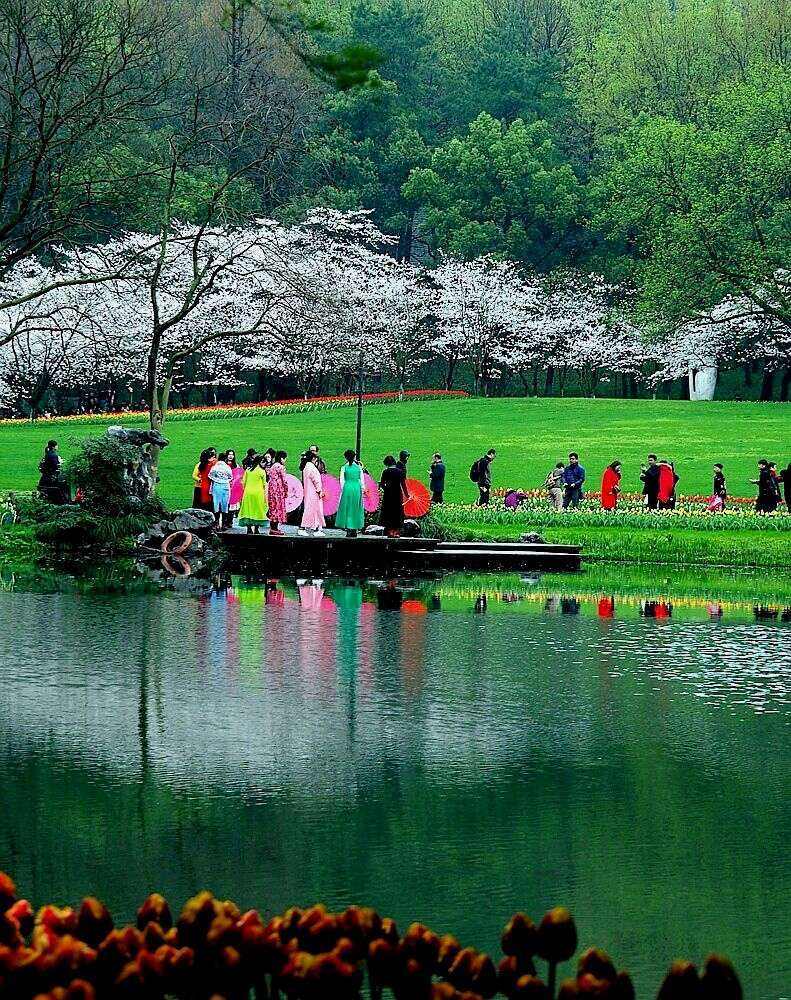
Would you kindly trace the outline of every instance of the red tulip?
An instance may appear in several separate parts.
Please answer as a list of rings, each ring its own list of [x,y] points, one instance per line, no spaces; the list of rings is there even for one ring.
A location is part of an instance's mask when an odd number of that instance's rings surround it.
[[[94,897],[86,897],[81,904],[77,918],[77,934],[79,938],[95,948],[113,928],[112,918],[106,906]]]
[[[704,972],[701,978],[702,996],[705,1000],[742,1000],[743,994],[741,984],[731,963],[724,956],[710,955],[706,960]]]
[[[16,886],[13,880],[5,873],[0,870],[0,914],[6,911],[16,900]]]
[[[550,992],[547,986],[537,977],[530,975],[525,975],[518,980],[513,991],[510,995],[513,1000],[552,1000]]]
[[[165,931],[169,930],[173,925],[173,921],[171,911],[166,899],[161,894],[151,893],[137,911],[137,926],[141,931],[148,923],[155,922]]]
[[[538,932],[531,918],[523,913],[519,912],[513,915],[503,931],[501,938],[501,944],[504,954],[522,957],[531,957],[537,953],[538,943]]]
[[[20,932],[23,937],[27,937],[32,931],[35,923],[34,912],[30,904],[27,900],[17,900],[5,913],[6,917],[16,922]]]
[[[573,917],[565,907],[556,907],[545,914],[538,928],[537,954],[547,961],[556,963],[566,961],[572,957],[577,947],[577,932]]]
[[[664,980],[660,989],[657,1000],[699,1000],[701,993],[700,982],[696,968],[691,962],[681,960],[673,963]]]

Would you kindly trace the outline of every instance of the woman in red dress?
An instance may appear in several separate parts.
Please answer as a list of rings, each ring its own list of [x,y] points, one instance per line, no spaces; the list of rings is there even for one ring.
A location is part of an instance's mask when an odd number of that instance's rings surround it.
[[[672,463],[666,459],[662,459],[659,464],[658,509],[672,509],[675,507],[676,493],[676,485],[679,479],[675,471]]]
[[[604,510],[616,510],[618,495],[620,492],[621,470],[621,465],[620,461],[614,461],[605,469],[602,477],[601,494],[601,505]]]

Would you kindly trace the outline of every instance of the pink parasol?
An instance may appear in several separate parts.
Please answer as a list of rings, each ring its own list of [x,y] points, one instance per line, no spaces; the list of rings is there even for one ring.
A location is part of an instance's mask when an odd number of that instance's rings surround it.
[[[369,513],[373,513],[378,510],[380,503],[380,496],[378,484],[368,472],[363,473],[363,504],[365,512]]]
[[[404,504],[404,513],[410,517],[423,517],[428,511],[431,504],[430,495],[429,491],[423,483],[415,479],[407,479],[405,484],[408,495],[408,499]]]
[[[285,502],[286,511],[290,513],[298,508],[303,501],[304,493],[302,484],[298,478],[288,472],[285,476],[287,487],[287,492]]]
[[[321,474],[322,489],[325,495],[323,502],[323,512],[325,516],[332,516],[337,512],[340,502],[342,488],[339,479],[329,474]]]

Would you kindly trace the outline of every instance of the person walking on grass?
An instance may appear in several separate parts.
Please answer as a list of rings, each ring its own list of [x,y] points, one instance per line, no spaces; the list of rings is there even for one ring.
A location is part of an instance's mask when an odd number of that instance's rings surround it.
[[[563,472],[565,468],[565,464],[561,461],[551,470],[544,481],[543,486],[547,491],[549,498],[554,510],[559,511],[563,509],[564,486],[563,477]]]
[[[444,495],[446,468],[440,453],[434,453],[429,472],[429,484],[432,495],[432,502],[438,504],[444,503]]]
[[[601,505],[604,510],[615,510],[617,507],[618,496],[621,491],[620,483],[621,481],[621,462],[617,460],[611,463],[604,471],[602,478],[601,493]]]
[[[777,491],[769,463],[765,458],[758,461],[758,478],[749,481],[758,487],[758,494],[756,499],[755,510],[759,513],[772,513],[776,510],[778,503]]]
[[[245,470],[243,477],[243,492],[239,515],[239,524],[247,529],[247,534],[260,534],[259,530],[266,522],[266,487],[267,483],[266,462],[265,455],[255,455],[249,469]]]
[[[640,478],[643,483],[643,494],[646,498],[645,503],[646,507],[651,510],[656,510],[658,506],[659,482],[659,469],[657,456],[654,454],[647,455],[647,464],[642,466]]]
[[[269,535],[274,536],[283,536],[284,533],[279,526],[287,521],[286,500],[288,489],[285,464],[287,457],[287,452],[280,450],[275,453],[274,460],[268,471],[268,514],[270,525]]]
[[[563,509],[568,509],[569,507],[578,508],[583,497],[583,487],[586,477],[585,469],[579,462],[579,455],[573,451],[569,456],[569,461],[563,472],[564,493],[563,502]]]
[[[782,470],[779,477],[783,487],[783,491],[784,499],[788,512],[791,513],[791,461],[784,470]]]
[[[299,533],[305,535],[312,531],[317,537],[324,534],[325,521],[323,509],[323,500],[325,495],[322,486],[321,475],[315,461],[316,455],[310,450],[302,456],[301,463],[304,498],[304,506]]]
[[[491,463],[496,457],[496,449],[490,448],[488,452],[476,461],[473,465],[470,471],[470,477],[472,481],[477,483],[479,492],[477,504],[480,508],[489,505],[492,479],[491,478]]]
[[[713,467],[714,473],[713,477],[712,496],[708,506],[710,512],[720,512],[724,511],[727,497],[727,487],[722,463],[715,463]]]
[[[380,511],[380,523],[388,537],[398,537],[403,527],[404,521],[405,483],[405,474],[392,455],[386,455],[383,461],[384,466],[379,485],[382,491],[382,501]]]
[[[676,487],[680,477],[676,473],[672,462],[667,459],[662,459],[658,464],[659,472],[658,508],[661,510],[670,510],[675,508],[676,502]]]
[[[345,530],[347,537],[352,538],[357,536],[364,526],[363,487],[363,467],[357,459],[355,451],[348,448],[344,453],[345,462],[340,471],[339,477],[342,487],[341,497],[335,521],[336,527]]]

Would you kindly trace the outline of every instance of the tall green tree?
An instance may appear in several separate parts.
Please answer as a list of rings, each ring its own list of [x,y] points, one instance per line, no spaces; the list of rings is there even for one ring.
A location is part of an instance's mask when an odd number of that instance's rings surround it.
[[[547,122],[539,121],[527,124],[519,118],[508,125],[484,112],[473,121],[464,137],[453,139],[433,151],[430,166],[413,170],[402,191],[406,199],[421,210],[421,227],[435,249],[468,258],[494,253],[547,269],[572,251],[580,239],[580,227],[583,205],[583,189],[570,165],[562,159]]]

